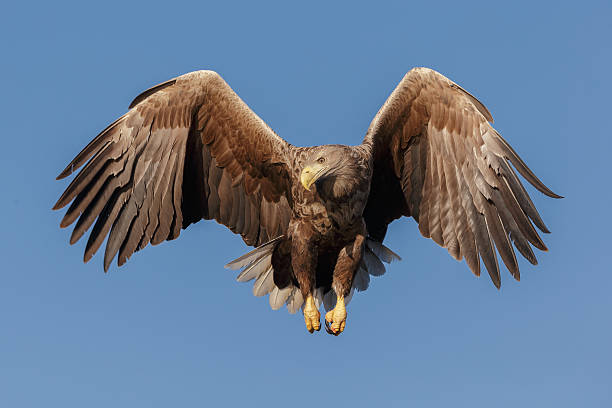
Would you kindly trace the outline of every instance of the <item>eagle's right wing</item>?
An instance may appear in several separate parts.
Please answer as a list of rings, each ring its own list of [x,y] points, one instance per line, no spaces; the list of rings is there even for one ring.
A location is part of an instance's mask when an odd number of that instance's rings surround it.
[[[135,99],[127,113],[114,122],[84,148],[57,178],[65,178],[85,164],[55,204],[54,209],[59,209],[72,202],[61,223],[64,228],[78,219],[69,242],[75,243],[96,220],[83,255],[86,262],[92,257],[109,233],[104,259],[106,271],[117,252],[120,266],[134,253],[150,243],[154,245],[163,241],[177,238],[181,229],[201,219],[214,219],[242,236],[247,245],[258,245],[285,233],[291,213],[291,168],[293,147],[275,134],[233,91],[219,75],[211,71],[197,71],[178,77],[147,90]]]

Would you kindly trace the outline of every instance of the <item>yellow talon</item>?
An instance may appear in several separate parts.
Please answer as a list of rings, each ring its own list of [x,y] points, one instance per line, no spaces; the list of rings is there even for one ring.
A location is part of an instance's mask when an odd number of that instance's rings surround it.
[[[311,333],[316,330],[316,331],[320,331],[320,314],[315,304],[313,297],[311,293],[306,299],[304,309],[303,311],[307,330]]]
[[[346,323],[347,315],[345,304],[343,296],[338,296],[336,305],[333,309],[326,313],[325,320],[331,324],[331,328],[332,334],[338,335],[344,331]]]

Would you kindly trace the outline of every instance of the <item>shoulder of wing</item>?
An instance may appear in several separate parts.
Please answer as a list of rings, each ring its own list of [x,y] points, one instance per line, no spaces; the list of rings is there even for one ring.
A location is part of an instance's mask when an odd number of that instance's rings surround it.
[[[133,108],[145,101],[151,96],[156,94],[160,97],[159,93],[171,87],[176,91],[176,87],[180,87],[182,91],[203,92],[207,85],[227,85],[220,75],[216,72],[211,70],[198,70],[171,79],[156,85],[140,93],[129,105],[129,109]]]

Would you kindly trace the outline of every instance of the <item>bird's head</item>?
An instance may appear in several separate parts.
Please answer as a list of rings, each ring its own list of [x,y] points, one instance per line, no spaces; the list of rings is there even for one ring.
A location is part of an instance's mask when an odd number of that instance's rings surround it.
[[[310,190],[312,185],[318,182],[331,179],[336,179],[343,176],[353,176],[353,168],[355,167],[354,156],[348,146],[334,145],[326,145],[317,147],[310,151],[300,176],[300,181],[306,190]]]

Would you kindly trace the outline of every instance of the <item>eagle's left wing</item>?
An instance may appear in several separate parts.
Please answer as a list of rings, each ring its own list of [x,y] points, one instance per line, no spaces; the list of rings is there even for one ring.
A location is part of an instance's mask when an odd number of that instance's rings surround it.
[[[533,264],[538,263],[530,245],[542,250],[547,250],[532,223],[544,232],[548,231],[531,200],[510,164],[539,191],[550,197],[560,198],[542,183],[491,125],[492,117],[484,105],[462,88],[437,72],[424,68],[416,68],[408,72],[372,121],[364,142],[373,148],[374,170],[370,195],[364,214],[370,237],[382,243],[389,223],[402,216],[412,216],[418,223],[422,235],[432,239],[447,250],[457,260],[464,258],[474,274],[480,275],[480,258],[482,258],[494,284],[500,286],[499,268],[495,251],[496,247],[508,269],[517,280],[521,277],[511,241],[521,254]]]

